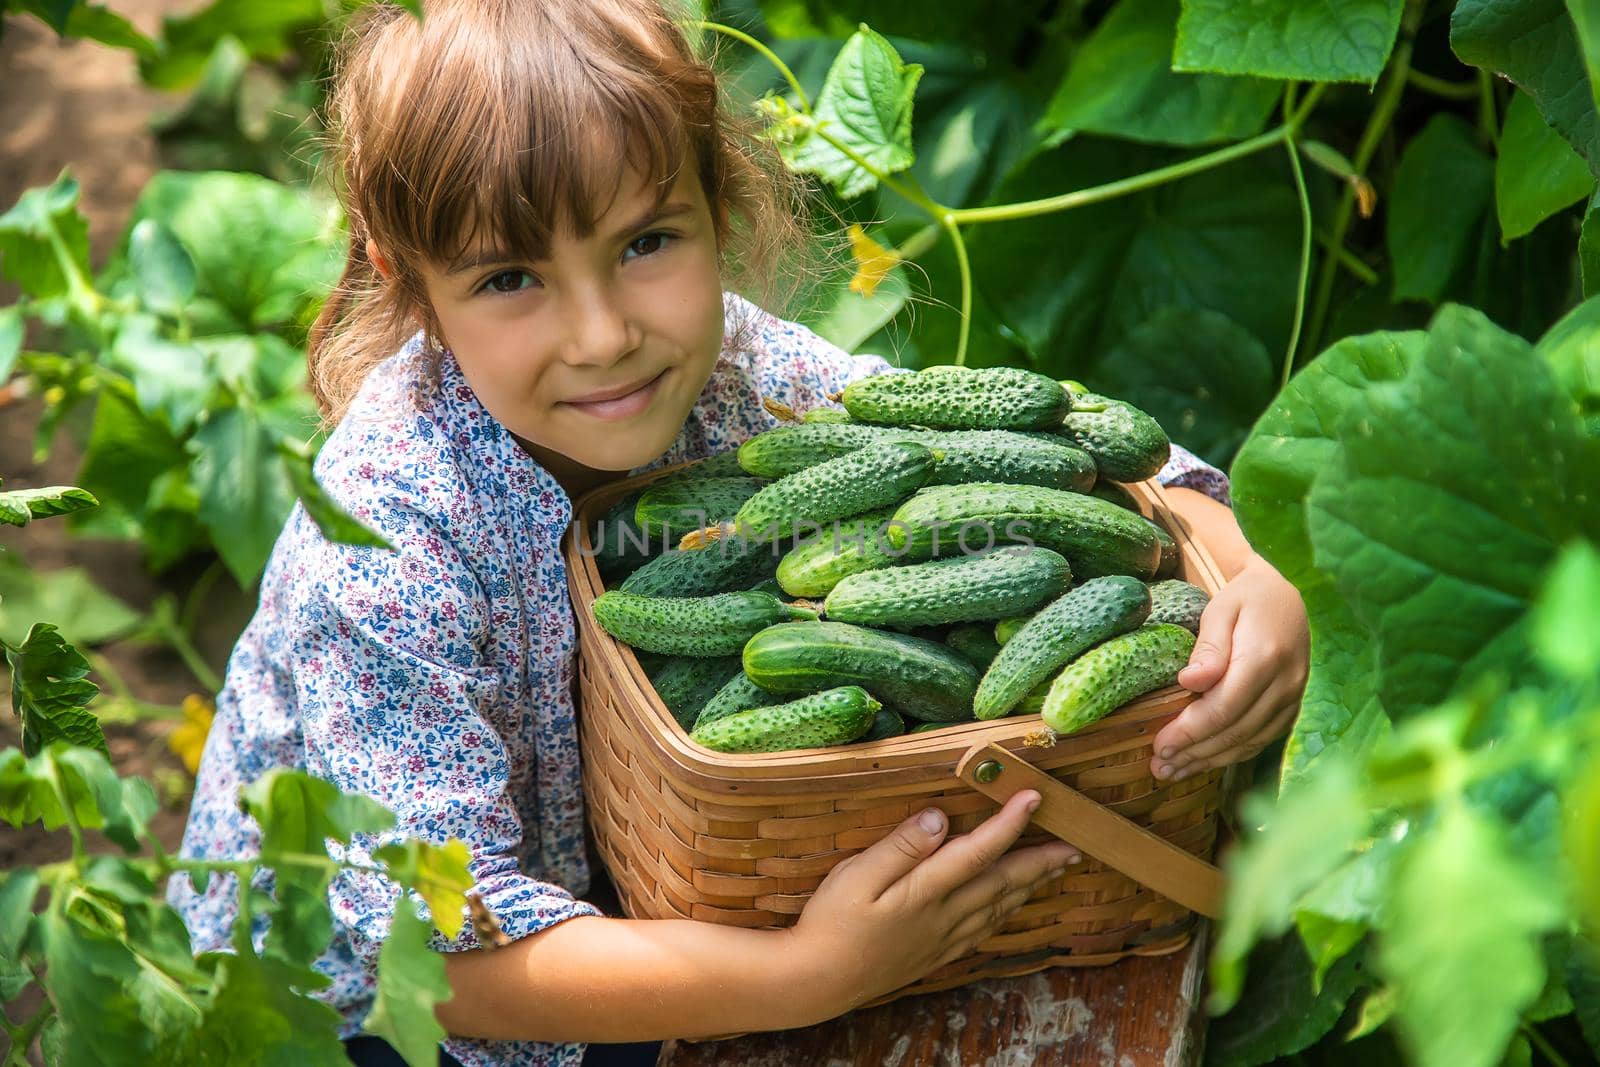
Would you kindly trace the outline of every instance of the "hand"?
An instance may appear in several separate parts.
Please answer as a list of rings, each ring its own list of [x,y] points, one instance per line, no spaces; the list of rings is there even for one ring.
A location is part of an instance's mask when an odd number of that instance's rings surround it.
[[[1250,560],[1205,608],[1190,663],[1178,674],[1179,685],[1201,695],[1155,737],[1152,773],[1158,778],[1182,779],[1205,770],[1252,758],[1291,726],[1300,706],[1309,667],[1309,632],[1306,611],[1297,590],[1263,558],[1252,553]]]
[[[822,1018],[832,1018],[971,952],[1042,885],[1082,859],[1077,849],[1060,841],[1006,853],[1025,828],[1040,799],[1036,790],[1019,791],[994,815],[968,833],[943,843],[949,822],[935,807],[908,818],[878,843],[836,865],[812,896],[790,934],[804,974],[821,994]]]

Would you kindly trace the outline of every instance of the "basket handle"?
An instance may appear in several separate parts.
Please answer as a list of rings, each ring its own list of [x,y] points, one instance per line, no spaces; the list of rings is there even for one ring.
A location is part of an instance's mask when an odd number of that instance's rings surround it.
[[[1059,781],[1002,746],[993,743],[974,746],[962,757],[955,771],[964,783],[1002,804],[1021,789],[1033,788],[1042,799],[1031,820],[1098,860],[1176,902],[1212,919],[1221,916],[1225,882],[1218,867],[1201,859]]]

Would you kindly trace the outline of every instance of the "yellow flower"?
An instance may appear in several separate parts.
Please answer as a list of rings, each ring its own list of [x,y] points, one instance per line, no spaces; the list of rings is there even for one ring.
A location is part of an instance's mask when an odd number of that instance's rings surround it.
[[[850,290],[869,297],[893,268],[902,260],[896,251],[884,247],[868,236],[860,224],[851,224],[848,231],[852,246],[852,254],[857,264],[857,269],[849,284]]]
[[[214,704],[200,694],[191,694],[182,701],[181,709],[185,720],[171,732],[167,739],[167,748],[179,757],[192,776],[197,773],[202,753],[214,716]]]

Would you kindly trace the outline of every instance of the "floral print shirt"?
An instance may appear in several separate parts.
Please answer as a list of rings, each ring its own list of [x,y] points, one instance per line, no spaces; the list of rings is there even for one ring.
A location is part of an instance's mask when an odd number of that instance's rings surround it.
[[[333,856],[368,865],[380,845],[410,837],[466,842],[478,893],[513,940],[599,908],[579,899],[588,889],[574,696],[576,632],[560,544],[573,510],[566,492],[481,405],[448,350],[423,352],[420,335],[373,370],[315,461],[315,475],[330,497],[394,544],[392,551],[329,542],[297,503],[264,569],[256,612],[232,652],[199,771],[181,852],[185,858],[240,858],[259,854],[259,828],[237,805],[239,789],[274,767],[298,768],[381,802],[397,814],[397,826],[381,834],[357,834],[348,849],[330,841]],[[744,350],[725,349],[669,452],[633,473],[722,452],[777,424],[760,399],[774,398],[803,413],[857,378],[894,369],[879,356],[851,356],[800,325],[778,319],[733,293],[724,293],[725,338],[749,315],[756,341]],[[374,1000],[376,965],[400,888],[382,876],[346,871],[330,884],[333,942],[313,966],[332,981],[314,994],[344,1015],[340,1037],[356,1036]],[[170,878],[166,897],[184,918],[195,951],[228,951],[238,892],[233,874],[214,873],[203,893],[184,874]],[[578,1064],[583,1045],[448,1038],[442,1047],[467,1067]],[[1226,501],[1226,476],[1176,446],[1160,481],[1191,486]],[[478,947],[470,921],[451,940],[434,930],[431,947],[442,952]],[[261,952],[269,919],[258,915],[252,936]],[[275,878],[264,870],[255,887],[271,894]]]

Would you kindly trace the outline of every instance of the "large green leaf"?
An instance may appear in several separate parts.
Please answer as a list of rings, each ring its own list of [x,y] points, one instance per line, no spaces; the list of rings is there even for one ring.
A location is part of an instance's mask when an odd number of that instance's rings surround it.
[[[1548,124],[1560,132],[1586,161],[1592,171],[1600,167],[1600,120],[1592,93],[1583,91],[1588,78],[1576,31],[1563,0],[1459,0],[1451,17],[1450,44],[1461,61],[1503,74],[1531,96]]]
[[[1531,98],[1522,92],[1516,92],[1508,109],[1498,144],[1495,171],[1495,198],[1503,239],[1509,241],[1529,233],[1544,219],[1589,196],[1595,189],[1595,177],[1570,145],[1543,120]]]
[[[190,441],[196,453],[191,472],[200,497],[199,518],[209,529],[218,552],[241,586],[249,589],[257,579],[296,500],[273,434],[256,415],[236,406],[215,413]]]
[[[74,513],[96,507],[98,502],[94,496],[81,488],[69,486],[48,486],[28,489],[0,491],[0,525],[24,526],[34,519]]]
[[[196,272],[195,295],[189,310],[206,332],[238,332],[280,328],[300,322],[308,308],[320,300],[336,281],[341,270],[344,245],[336,206],[305,190],[284,185],[251,173],[160,171],[141,191],[130,221],[130,230],[146,219],[158,220],[173,234],[192,259]],[[118,278],[128,269],[121,257],[107,268],[109,276]]]
[[[1291,932],[1257,947],[1249,961],[1250,979],[1237,1006],[1206,1029],[1205,1067],[1256,1067],[1277,1062],[1311,1046],[1334,1029],[1352,996],[1372,981],[1364,965],[1365,952],[1352,952],[1339,961],[1318,990],[1312,986],[1312,964],[1297,936]]]
[[[905,64],[888,40],[865,26],[844,43],[811,110],[815,124],[882,174],[893,174],[910,166],[914,159],[911,137],[912,103],[923,68],[917,64]],[[791,170],[819,175],[831,183],[842,198],[849,199],[876,187],[879,179],[849,155],[814,131],[793,144],[780,144]]]
[[[1583,57],[1593,98],[1600,106],[1600,5],[1593,0],[1566,0],[1566,6],[1573,20],[1581,53]]]
[[[204,1024],[187,1034],[183,1052],[165,1062],[236,1064],[260,1064],[264,1067],[341,1067],[350,1061],[337,1032],[342,1021],[338,1012],[309,992],[326,987],[330,981],[320,972],[276,958],[229,952],[205,954],[200,960],[215,967],[216,983],[205,1006]]]
[[[1564,920],[1561,901],[1537,873],[1519,862],[1504,837],[1500,822],[1458,802],[1444,806],[1439,822],[1420,835],[1398,865],[1378,957],[1380,969],[1397,990],[1396,1022],[1419,1067],[1494,1067],[1518,1027],[1520,1012],[1538,996],[1546,980],[1540,937]]]
[[[1522,625],[1529,601],[1558,546],[1573,536],[1600,536],[1600,499],[1591,491],[1596,452],[1549,372],[1527,343],[1501,330],[1476,311],[1448,305],[1436,318],[1404,382],[1368,393],[1360,409],[1345,411],[1340,427],[1342,468],[1317,479],[1309,499],[1309,527],[1318,568],[1331,574],[1378,652],[1379,694],[1384,708],[1394,718],[1444,699],[1456,685],[1493,666],[1515,667],[1525,654]]]
[[[968,238],[976,283],[1009,330],[1028,349],[1038,369],[1059,377],[1085,378],[1115,343],[1167,306],[1211,309],[1245,327],[1271,351],[1283,350],[1292,317],[1300,247],[1300,217],[1291,187],[1271,161],[1254,157],[1135,194],[1076,209],[1020,220],[985,224]],[[1170,151],[1094,138],[1078,138],[1033,159],[1001,187],[993,199],[1002,203],[1036,199],[1127,177],[1182,157]]]
[[[1582,225],[1578,245],[1579,266],[1583,297],[1590,298],[1600,294],[1600,191],[1588,205]]]
[[[1402,378],[1422,349],[1422,333],[1372,333],[1340,341],[1299,372],[1260,418],[1232,467],[1232,492],[1237,519],[1250,544],[1297,587],[1306,605],[1312,632],[1312,666],[1301,709],[1285,750],[1285,783],[1296,778],[1311,760],[1330,748],[1365,749],[1386,727],[1387,721],[1374,689],[1376,665],[1373,644],[1362,631],[1328,575],[1314,566],[1305,502],[1318,475],[1338,465],[1343,445],[1334,428],[1350,413],[1364,410],[1373,387]]]
[[[1314,81],[1375,81],[1387,61],[1398,31],[1403,0],[1255,0],[1251,4],[1230,0],[1183,0],[1183,12],[1179,21],[1173,65],[1176,70],[1217,72]]]
[[[1177,307],[1163,309],[1132,330],[1110,351],[1087,380],[1096,391],[1128,400],[1155,417],[1171,438],[1225,470],[1251,427],[1274,396],[1276,381],[1272,360],[1259,340],[1224,315],[1205,309]]]
[[[1570,312],[1540,339],[1535,350],[1551,369],[1559,386],[1574,403],[1585,422],[1590,436],[1600,438],[1600,300],[1591,298]]]
[[[278,0],[268,5],[248,0],[216,0],[207,7],[189,14],[165,17],[158,49],[140,59],[140,74],[145,83],[157,88],[171,90],[188,88],[199,76],[215,45],[226,36],[240,41],[252,57],[261,60],[279,60],[292,52],[294,32],[318,28],[327,18],[327,8],[317,0]]]
[[[1038,10],[1027,4],[994,5],[986,0],[946,0],[937,10],[937,17],[930,17],[929,7],[921,0],[764,0],[758,5],[771,35],[781,39],[823,36],[840,39],[848,38],[864,21],[881,34],[892,37],[955,45],[968,50],[978,50],[988,66],[1014,61],[1019,47],[1041,32],[1035,25]],[[722,3],[715,6],[722,20],[743,27],[748,17],[741,3]]]
[[[1435,115],[1423,130],[1408,142],[1395,173],[1393,193],[1386,214],[1386,240],[1394,271],[1393,298],[1434,302],[1440,299],[1465,257],[1473,250],[1478,221],[1486,209],[1493,191],[1493,164],[1477,147],[1472,129],[1458,117],[1447,113]],[[1441,195],[1441,189],[1450,189],[1449,195]]]
[[[1278,98],[1281,87],[1263,79],[1174,72],[1171,63],[1179,0],[1120,0],[1079,50],[1038,128],[1053,144],[1078,131],[1106,134],[1143,141],[1187,145],[1246,138],[1260,131]]]
[[[135,539],[144,537],[152,517],[151,488],[168,472],[186,470],[190,459],[164,422],[144,415],[136,405],[132,390],[124,384],[109,381],[101,388],[83,461],[75,480],[98,500],[101,506],[69,517],[68,528],[80,534]]]

